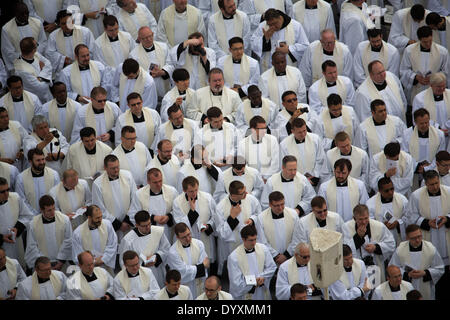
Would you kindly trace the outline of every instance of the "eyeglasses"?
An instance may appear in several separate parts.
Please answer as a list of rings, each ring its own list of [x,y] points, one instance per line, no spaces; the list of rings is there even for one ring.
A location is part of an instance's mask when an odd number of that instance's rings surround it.
[[[2,194],[10,191],[10,188],[6,188],[8,189],[2,190],[0,192]]]
[[[105,102],[106,104],[107,99],[99,99],[101,100],[93,99],[99,103],[101,103]]]
[[[294,98],[286,100],[284,100],[288,103],[294,102],[298,101],[298,98]]]
[[[304,256],[300,255],[301,258],[304,259],[309,259],[310,257],[310,255]]]
[[[204,287],[206,288],[204,288],[206,292],[214,292],[218,290],[218,288],[216,289],[211,289]]]

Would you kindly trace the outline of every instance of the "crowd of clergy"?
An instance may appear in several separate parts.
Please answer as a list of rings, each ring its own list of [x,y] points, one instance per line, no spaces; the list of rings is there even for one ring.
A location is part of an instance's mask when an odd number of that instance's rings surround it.
[[[111,299],[145,300],[178,299],[314,300],[318,299],[361,300],[449,299],[450,281],[450,148],[448,132],[450,125],[450,0],[140,0],[17,0],[13,18],[1,28],[0,94],[0,300]],[[315,287],[311,274],[310,233],[317,227],[342,233],[343,273],[328,289]],[[387,33],[388,19],[380,18],[380,9],[393,9]]]

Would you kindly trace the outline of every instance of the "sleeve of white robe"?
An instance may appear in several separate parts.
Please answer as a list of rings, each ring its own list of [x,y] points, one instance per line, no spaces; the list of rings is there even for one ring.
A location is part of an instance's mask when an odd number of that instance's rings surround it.
[[[340,33],[339,37],[340,41],[346,44],[353,55],[359,43],[367,39],[366,30],[364,23],[361,19],[350,16],[343,19],[343,16],[341,14],[340,27]]]
[[[216,31],[216,27],[213,15],[212,14],[209,18],[207,28],[208,26],[208,47],[212,49],[216,52],[216,55],[217,59],[218,59],[228,54],[228,52],[225,52],[220,46],[217,38]],[[226,34],[226,29],[225,32]]]
[[[402,51],[406,47],[408,42],[410,39],[406,37],[403,31],[403,21],[399,14],[399,12],[397,12],[392,16],[392,21],[391,28],[389,33],[388,42],[395,46],[398,49]],[[405,13],[408,14],[410,13]],[[404,14],[403,17],[405,16]]]
[[[403,177],[399,177],[395,176],[391,177],[391,180],[394,182],[396,191],[402,194],[407,194],[407,193],[410,189],[412,186],[413,182],[414,170],[415,170],[414,166],[414,162],[412,158],[413,157],[408,157],[404,160],[406,160],[406,169],[405,167],[406,175],[405,172]]]
[[[250,22],[250,27],[252,31],[256,29],[261,21],[261,14],[257,13],[254,6],[253,2],[250,0],[241,0],[238,5],[238,9],[246,13],[249,18]]]
[[[275,289],[277,300],[289,300],[290,296],[290,291],[291,285],[289,284],[288,275],[288,265],[291,261],[286,261],[281,265],[280,266],[277,274],[276,285],[276,289]]]
[[[362,122],[369,117],[371,117],[370,104],[370,99],[367,95],[366,91],[357,90],[355,93],[355,114],[357,114],[357,116],[360,122]]]
[[[380,246],[382,252],[383,260],[389,259],[394,251],[396,247],[396,243],[394,238],[392,234],[387,227],[383,225],[383,229],[381,238],[379,242],[376,243]]]
[[[192,227],[190,223],[187,215],[183,213],[183,212],[179,206],[178,203],[178,201],[175,201],[176,197],[173,202],[172,213],[175,225],[176,224],[182,222],[183,222],[191,229]],[[178,174],[177,172],[177,176],[178,178]],[[184,193],[179,193],[182,194]]]
[[[414,79],[417,74],[417,73],[413,71],[412,64],[410,57],[410,52],[411,50],[406,49],[403,54],[403,55],[400,66],[400,79],[403,86],[406,92],[410,92],[413,86]]]
[[[339,280],[332,284],[329,288],[331,296],[336,300],[353,300],[356,298],[361,297],[362,292],[360,288],[362,288],[367,277],[366,267],[365,267],[364,263],[361,263],[361,275],[359,284],[355,287],[349,288],[351,289],[346,289],[345,285]],[[355,264],[359,262],[354,261]]]
[[[217,181],[215,190],[213,196],[213,197],[217,204],[220,203],[221,200],[226,197],[228,193],[226,192],[224,183],[223,179],[223,175],[219,175],[219,177]]]
[[[170,248],[168,256],[168,263],[171,269],[175,269],[179,271],[181,275],[182,285],[188,283],[196,279],[195,277],[197,273],[197,269],[196,265],[201,264],[206,257],[206,253],[204,248],[204,244],[200,241],[195,242],[199,247],[200,253],[198,261],[192,261],[194,265],[189,265],[184,262],[176,250],[174,246]]]
[[[17,52],[9,37],[9,35],[6,31],[4,27],[3,27],[1,31],[1,51],[3,59],[5,63],[6,69],[10,71],[14,68],[13,63],[15,59],[19,58],[20,54],[21,53]]]
[[[258,172],[257,171],[253,187],[252,194],[258,199],[260,199],[264,186],[264,182],[260,173]]]
[[[94,180],[94,182],[92,185],[92,202],[93,204],[98,206],[102,212],[103,214],[103,219],[107,219],[108,220],[112,223],[116,218],[113,214],[109,212],[104,203],[103,194],[99,185],[97,185]],[[100,182],[99,180],[100,184],[101,186],[101,180]]]
[[[305,83],[302,76],[301,72],[298,72],[298,86],[296,91],[299,104],[300,103],[307,103],[306,88]],[[298,70],[297,67],[296,69]]]
[[[305,214],[310,212],[311,211],[311,207],[310,203],[312,199],[316,196],[316,191],[315,193],[314,189],[309,181],[306,177],[302,176],[303,184],[303,189],[301,199],[298,204],[303,210]]]
[[[151,76],[149,77],[150,81],[145,85],[144,90],[141,95],[143,101],[143,105],[148,107],[152,109],[156,109],[158,98],[156,89],[156,85],[154,80]]]
[[[298,64],[298,67],[301,72],[306,88],[310,89],[309,88],[312,84],[312,69],[311,50],[311,46],[308,46],[304,52],[302,58]]]
[[[28,225],[35,215],[33,213],[26,204],[23,197],[19,197],[19,214],[18,221],[25,225],[28,229]]]
[[[39,213],[39,211],[35,209],[34,208],[30,203],[25,194],[23,179],[22,175],[19,175],[16,180],[15,188],[15,192],[18,193],[21,198],[22,199],[23,199],[25,204],[28,208],[30,212],[32,212],[33,215],[38,215]]]
[[[267,249],[270,254],[271,260],[279,254],[279,252],[274,248],[271,245],[268,241],[266,236],[265,235],[263,220],[262,215],[258,215],[256,221],[254,221],[254,224],[257,229],[257,231],[261,230],[264,235],[264,239],[265,239],[264,243],[267,248]]]
[[[36,259],[41,256],[44,256],[44,253],[39,249],[38,244],[35,237],[35,233],[33,224],[30,223],[27,234],[27,241],[24,259],[26,263],[29,268],[34,268],[34,264]]]
[[[295,247],[300,243],[309,243],[309,239],[307,239],[307,230],[305,230],[304,225],[301,218],[299,219],[295,219],[293,233],[291,241],[287,249],[288,253],[292,256],[294,255]]]
[[[108,226],[108,236],[105,248],[102,256],[102,260],[104,264],[112,268],[116,267],[115,266],[115,260],[117,252],[117,248],[118,240],[116,233],[113,228],[112,224],[107,222]]]
[[[127,295],[118,277],[117,274],[113,281],[113,295],[116,300],[127,300]]]
[[[155,300],[156,293],[157,294],[160,290],[160,288],[156,279],[151,269],[147,268],[146,268],[144,272],[146,272],[148,277],[150,278],[149,286],[147,291],[142,294],[141,297],[145,300]]]
[[[63,68],[64,66],[65,56],[58,51],[55,36],[59,29],[57,29],[51,33],[50,34],[48,38],[47,45],[45,53],[45,55],[51,62],[53,70],[53,72],[60,72]]]
[[[60,260],[71,260],[72,258],[72,226],[68,217],[64,215],[65,225],[63,242],[62,242],[57,255],[57,259]]]

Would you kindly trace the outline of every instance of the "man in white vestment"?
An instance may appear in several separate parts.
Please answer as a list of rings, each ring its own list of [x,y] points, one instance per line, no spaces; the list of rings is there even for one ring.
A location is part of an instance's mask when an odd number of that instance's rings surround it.
[[[91,252],[94,257],[94,266],[104,268],[112,275],[114,275],[113,271],[115,267],[117,250],[118,244],[116,232],[115,232],[111,222],[107,219],[103,219],[103,214],[99,207],[95,205],[92,205],[87,207],[85,214],[88,219],[73,232],[72,247],[73,260],[76,261],[78,254],[88,250]]]
[[[48,119],[48,123],[50,127],[55,128],[60,131],[69,143],[71,142],[71,138],[75,116],[78,109],[81,108],[81,104],[72,99],[67,96],[67,86],[62,82],[58,81],[53,83],[53,85],[50,89],[54,98],[43,105],[42,110],[43,115]]]
[[[349,232],[341,216],[337,213],[327,209],[327,204],[324,198],[320,196],[316,196],[311,201],[311,212],[300,218],[295,226],[291,242],[287,250],[289,254],[293,254],[296,246],[300,243],[310,243],[310,235],[313,229],[318,228],[322,228],[335,231],[341,233],[343,236],[343,242],[346,243],[349,237]]]
[[[286,54],[277,51],[272,54],[272,67],[267,69],[264,73],[262,73],[258,85],[262,92],[263,97],[265,97],[276,103],[281,110],[282,104],[282,96],[285,91],[292,90],[297,94],[299,102],[306,103],[306,87],[300,70],[296,67],[287,65]]]
[[[159,100],[163,98],[166,92],[170,90],[170,75],[173,73],[174,67],[168,64],[169,58],[169,51],[170,49],[166,43],[158,41],[154,41],[154,32],[149,27],[145,26],[139,29],[138,36],[139,43],[130,53],[130,57],[136,60],[142,68],[152,76],[155,83],[158,97]]]
[[[30,167],[19,174],[16,181],[15,189],[33,214],[38,216],[39,212],[39,199],[44,195],[48,193],[52,187],[58,184],[60,180],[58,172],[50,168],[46,167],[46,162],[44,154],[42,150],[36,148],[28,151],[28,155],[27,157],[30,164]]]
[[[353,257],[352,250],[348,245],[344,244],[343,247],[343,260],[344,270],[339,279],[328,287],[329,292],[332,300],[354,300],[357,298],[364,297],[366,293],[370,291],[368,284],[368,277],[365,264],[362,260]]]
[[[53,270],[61,271],[66,261],[72,259],[72,227],[69,219],[65,214],[55,210],[55,203],[52,197],[48,195],[44,195],[39,200],[40,210],[41,214],[37,215],[30,221],[27,233],[27,244],[25,252],[25,259],[27,266],[31,269],[35,264],[37,258],[44,255],[50,259]]]
[[[345,76],[338,75],[338,71],[336,63],[331,60],[327,60],[321,64],[323,77],[313,83],[309,89],[308,94],[309,105],[316,114],[320,114],[323,110],[327,108],[327,97],[333,93],[337,94],[342,98],[344,105],[355,108],[354,96],[355,92],[352,81],[351,79]]]
[[[317,122],[317,131],[319,135],[323,137],[322,140],[324,151],[328,151],[336,146],[334,140],[338,132],[346,132],[352,142],[359,136],[359,127],[360,123],[357,115],[352,107],[343,105],[341,97],[337,94],[332,93],[327,98],[327,107],[318,115]]]
[[[257,85],[259,80],[260,74],[259,64],[258,61],[249,56],[244,53],[244,40],[240,37],[233,37],[227,42],[229,47],[228,50],[231,54],[225,55],[217,59],[217,67],[223,70],[225,85],[238,93],[241,98],[248,96],[248,90],[250,85]]]
[[[366,203],[369,197],[364,182],[358,179],[351,177],[350,173],[352,169],[352,164],[350,160],[345,158],[340,158],[333,164],[334,172],[334,176],[327,181],[322,183],[317,194],[326,199],[328,207],[331,211],[338,213],[343,219],[346,222],[352,219],[353,215],[353,208],[357,205]]]
[[[90,127],[94,129],[96,133],[96,139],[106,144],[111,147],[114,147],[115,136],[114,128],[121,112],[119,107],[114,103],[107,100],[107,92],[104,87],[98,86],[100,87],[94,87],[90,93],[90,102],[77,110],[75,116],[71,138],[71,145],[80,140],[80,131],[86,127]]]
[[[56,18],[57,14],[63,7],[63,0],[51,0],[47,1],[41,0],[25,0],[24,2],[27,6],[30,12],[30,15],[41,20],[43,24],[44,30],[47,34],[53,31],[58,27]]]
[[[322,30],[329,29],[335,33],[335,23],[332,9],[330,4],[323,0],[302,0],[296,2],[293,6],[293,14],[292,18],[301,23],[310,43],[320,39]]]
[[[416,95],[420,92],[429,88],[431,74],[439,72],[443,72],[447,78],[447,86],[450,82],[449,73],[448,50],[444,47],[438,44],[433,40],[432,29],[428,26],[422,26],[417,31],[417,35],[419,42],[412,44],[405,49],[400,66],[400,78],[405,89],[405,93],[408,99],[408,103],[412,104]]]
[[[368,64],[368,71],[369,75],[358,88],[355,93],[355,111],[361,122],[371,116],[371,110],[370,105],[373,100],[380,99],[385,102],[387,113],[398,117],[406,123],[407,101],[403,89],[402,84],[397,76],[390,72],[385,70],[384,64],[379,60],[374,60]]]
[[[351,53],[354,55],[360,42],[367,40],[367,30],[375,27],[375,25],[368,14],[368,6],[365,2],[365,0],[347,0],[342,3],[340,17],[339,40],[347,45]]]
[[[195,90],[190,87],[190,76],[188,71],[184,68],[180,68],[174,70],[172,74],[172,79],[174,83],[173,88],[168,91],[164,96],[161,103],[160,114],[162,124],[163,123],[169,120],[168,114],[168,110],[173,104],[178,105],[181,109],[183,114],[187,115],[186,110],[191,110],[195,108],[194,106],[196,103],[196,97]]]
[[[224,198],[219,202],[213,215],[216,227],[216,232],[218,235],[218,274],[221,275],[225,272],[226,261],[230,253],[239,246],[242,242],[240,235],[240,231],[247,225],[253,225],[261,211],[259,200],[252,195],[247,193],[245,185],[241,181],[235,180],[230,183],[228,190],[229,193],[228,197]],[[260,242],[266,241],[259,237]]]
[[[247,192],[253,195],[256,199],[260,199],[261,193],[264,187],[264,183],[260,174],[257,169],[246,165],[246,161],[244,157],[240,156],[235,156],[230,168],[226,169],[223,173],[219,178],[217,182],[215,191],[213,195],[216,202],[218,203],[229,194],[229,187],[232,182],[236,180],[244,183]]]
[[[67,289],[66,300],[114,300],[113,293],[113,277],[104,269],[99,267],[95,267],[93,254],[89,251],[84,251],[77,256],[78,265],[80,269],[67,279]]]
[[[92,200],[93,204],[97,205],[103,213],[106,219],[110,221],[118,235],[119,243],[123,235],[130,230],[133,225],[128,215],[129,208],[137,190],[136,184],[130,171],[122,169],[120,169],[120,163],[118,157],[113,154],[105,156],[104,163],[104,171],[100,176],[94,180],[92,187]]]
[[[126,125],[121,130],[121,143],[113,150],[112,154],[116,155],[121,164],[121,168],[130,172],[136,185],[140,188],[146,184],[146,179],[144,179],[144,171],[151,159],[152,159],[149,151],[145,145],[141,142],[137,141],[136,130],[131,126]]]
[[[91,100],[89,97],[93,88],[100,86],[104,88],[110,89],[112,81],[111,68],[98,61],[90,60],[90,49],[84,44],[79,44],[74,48],[75,56],[75,61],[63,69],[60,73],[58,80],[66,84],[69,97],[83,104],[88,104]],[[112,96],[112,90],[109,91],[108,96]]]
[[[230,282],[230,292],[235,300],[270,300],[269,285],[271,279],[275,272],[277,267],[271,254],[268,247],[261,243],[257,243],[257,231],[254,226],[248,225],[243,228],[240,233],[243,243],[236,248],[229,256],[227,265]]]
[[[437,153],[435,158],[436,162],[436,171],[438,171],[441,184],[445,185],[450,187],[450,154],[447,150],[442,150]]]
[[[143,105],[152,109],[156,109],[158,98],[155,82],[148,72],[142,68],[136,60],[132,58],[127,58],[122,64],[118,66],[115,72],[112,84],[114,88],[115,94],[112,94],[111,101],[117,101],[123,113],[127,110],[127,98],[130,93],[135,92],[140,94],[143,101]]]
[[[18,283],[18,286],[15,300],[65,300],[66,296],[66,285],[67,277],[63,272],[52,269],[50,259],[42,255],[41,257],[37,258],[34,267],[34,272],[24,280]]]
[[[450,42],[450,31],[449,29],[450,19],[449,15],[445,15],[441,16],[436,12],[430,12],[427,16],[425,20],[426,24],[432,28],[433,32],[434,40],[449,50]],[[439,36],[439,39],[436,38],[435,35],[437,32]]]
[[[189,287],[181,284],[181,274],[178,270],[172,269],[166,273],[165,281],[165,285],[155,296],[155,300],[193,300],[192,293]]]
[[[391,178],[397,192],[403,195],[408,196],[410,193],[413,182],[413,178],[415,169],[415,162],[411,155],[406,152],[401,150],[400,143],[396,142],[391,142],[386,145],[383,151],[376,154],[372,157],[370,167],[370,174],[368,177],[370,184],[370,188],[375,191],[378,191],[378,180],[383,177]]]
[[[351,177],[361,180],[366,185],[366,190],[370,190],[369,185],[370,178],[369,174],[370,162],[368,155],[365,151],[353,145],[352,146],[352,141],[349,136],[344,130],[336,134],[334,141],[336,146],[326,152],[326,157],[322,169],[320,178],[322,182],[329,180],[333,175],[333,168],[334,164],[337,160],[342,158],[349,159],[352,165],[352,169],[350,173]]]
[[[243,45],[245,45],[245,51],[249,56],[251,53],[250,47],[251,43],[251,34],[250,21],[246,13],[240,10],[237,10],[235,0],[221,0],[218,4],[220,11],[215,13],[210,16],[207,22],[208,32],[208,46],[216,52],[217,60],[227,55],[229,46],[229,40],[235,37],[240,37],[243,41]]]
[[[205,24],[201,11],[192,5],[188,4],[186,0],[173,0],[173,4],[162,11],[158,22],[158,28],[152,29],[156,31],[156,40],[166,43],[172,48],[188,39],[188,36],[195,32],[199,32],[206,36],[207,32]]]
[[[53,169],[60,174],[62,173],[62,162],[68,152],[70,145],[68,144],[66,139],[60,131],[54,128],[49,128],[48,120],[42,115],[35,115],[32,119],[31,123],[33,128],[33,132],[23,139],[23,146],[24,154],[27,154],[29,150],[36,148],[42,150],[46,159],[46,163],[48,167]]]
[[[414,288],[411,283],[402,279],[402,274],[400,268],[392,265],[387,267],[386,272],[386,276],[387,280],[374,289],[371,300],[406,300],[406,296],[408,292],[412,291]]]
[[[181,282],[188,286],[193,296],[198,296],[203,293],[204,288],[203,283],[208,274],[207,269],[210,269],[210,261],[205,250],[205,246],[203,242],[193,237],[190,229],[186,223],[182,222],[176,224],[174,228],[175,234],[177,239],[170,248],[168,255],[168,264],[171,269],[175,269],[179,271],[181,275]]]
[[[365,119],[360,125],[359,135],[354,140],[354,144],[367,152],[370,157],[382,151],[385,145],[390,142],[396,141],[400,142],[404,132],[406,129],[406,125],[399,117],[392,115],[388,115],[386,106],[384,101],[380,99],[375,99],[370,102],[370,107],[372,116]]]
[[[197,122],[193,120],[185,118],[182,110],[179,105],[175,104],[168,108],[167,112],[169,120],[161,124],[156,141],[160,141],[164,139],[167,139],[171,141],[173,149],[173,154],[177,156],[179,161],[183,163],[185,159],[190,159],[190,152],[194,142],[194,138],[197,136],[199,128]]]
[[[278,156],[279,152],[279,145],[277,139],[272,135],[266,133],[267,125],[263,117],[259,116],[254,116],[250,121],[251,134],[247,137],[241,140],[238,145],[237,155],[244,157],[248,166],[255,168],[260,172],[264,182],[274,174],[280,170],[280,160]]]
[[[4,107],[0,107],[0,161],[15,166],[19,172],[22,171],[22,168],[24,157],[22,146],[23,146],[23,139],[29,134],[18,121],[9,120],[8,110]]]
[[[18,169],[14,166],[3,161],[0,161],[0,177],[4,177],[8,184],[11,185],[11,191],[15,191],[14,188],[17,177],[20,173]]]
[[[76,229],[81,223],[85,221],[85,215],[79,215],[79,210],[87,209],[85,208],[92,204],[92,197],[90,187],[86,181],[78,178],[78,174],[76,170],[72,169],[68,169],[63,172],[61,182],[57,185],[50,189],[49,194],[55,201],[55,208],[62,213],[68,216],[71,222],[72,229]]]
[[[136,46],[136,42],[128,32],[119,30],[119,26],[117,18],[111,14],[103,18],[103,24],[104,32],[97,37],[95,41],[99,49],[98,52],[99,60],[114,70],[127,58]]]
[[[364,80],[369,76],[369,72],[367,68],[368,64],[374,60],[378,60],[382,62],[386,69],[399,78],[400,59],[401,59],[398,49],[390,43],[385,42],[382,38],[382,30],[374,28],[367,31],[368,40],[362,41],[358,46],[354,54],[353,67],[354,72],[353,77],[355,87],[359,87]]]
[[[153,225],[149,214],[146,210],[142,210],[135,213],[134,218],[136,227],[123,238],[118,248],[119,258],[119,263],[123,269],[124,263],[123,258],[127,250],[135,251],[139,256],[139,261],[141,265],[150,269],[155,277],[159,286],[163,288],[166,271],[165,268],[167,255],[170,248],[170,244],[164,232],[164,227]]]
[[[0,98],[0,105],[7,109],[8,113],[10,119],[19,122],[28,132],[32,131],[31,121],[34,115],[42,114],[42,106],[38,96],[28,91],[24,90],[22,79],[18,76],[13,75],[7,79],[7,87],[9,92]]]
[[[141,261],[138,253],[132,250],[128,250],[123,253],[123,262],[124,266],[120,272],[115,276],[113,285],[114,291],[113,296],[118,300],[154,300],[156,295],[160,290],[158,283],[151,269],[143,266],[141,266]]]
[[[212,276],[207,277],[204,283],[204,293],[203,293],[196,298],[196,300],[234,300],[231,294],[228,293],[224,291],[222,291],[222,287],[220,279],[216,276],[212,275]]]
[[[310,271],[310,250],[308,244],[304,243],[300,243],[295,247],[294,256],[284,262],[279,267],[276,282],[276,294],[277,300],[289,300],[292,286],[297,283],[307,286],[308,295],[308,300],[312,299],[316,300],[320,299],[321,292],[314,286]]]
[[[216,66],[216,60],[215,51],[209,48],[205,47],[203,34],[199,32],[195,32],[189,35],[188,39],[171,48],[169,58],[168,64],[172,65],[175,68],[185,68],[191,76],[190,87],[195,90],[208,85],[208,79],[207,77],[211,69]]]
[[[33,214],[25,204],[23,199],[16,192],[9,192],[10,188],[8,183],[5,178],[0,177],[0,246],[9,258],[18,260],[22,267],[25,268],[24,253],[24,244],[22,235],[30,221],[32,220]]]
[[[412,284],[415,289],[420,291],[425,300],[435,300],[435,285],[444,273],[444,263],[436,247],[429,241],[422,240],[422,232],[418,225],[412,224],[406,228],[407,241],[402,242],[395,251],[388,265],[394,265],[401,268],[404,279]]]
[[[164,183],[175,188],[177,187],[177,183],[176,176],[180,168],[180,163],[177,157],[172,154],[173,150],[172,142],[168,139],[164,139],[159,141],[157,145],[157,153],[149,163],[145,170],[148,174],[148,170],[152,168],[156,168],[160,170],[164,179]]]
[[[21,266],[17,260],[8,256],[3,248],[0,247],[0,300],[15,300],[17,292],[17,284],[22,281],[26,279],[26,275]]]
[[[382,222],[391,231],[396,243],[396,247],[403,241],[406,239],[405,229],[409,222],[408,219],[407,212],[408,200],[404,195],[395,191],[395,187],[391,178],[383,177],[378,180],[377,186],[378,192],[366,202],[369,212],[370,218]]]
[[[20,42],[20,50],[21,54],[18,58],[14,60],[14,74],[20,76],[23,81],[24,89],[38,96],[41,102],[44,103],[51,100],[51,95],[49,87],[50,87],[52,78],[52,66],[49,60],[37,52],[38,44],[32,37],[25,37]]]
[[[253,34],[251,39],[253,52],[260,58],[260,67],[262,73],[274,66],[273,55],[276,51],[286,56],[288,66],[296,66],[302,58],[304,52],[309,44],[307,36],[301,23],[300,23],[276,8],[270,8],[264,12],[264,18]]]
[[[439,175],[435,170],[431,170],[424,173],[425,186],[418,189],[411,194],[409,201],[408,209],[407,213],[409,222],[419,225],[423,234],[424,240],[429,241],[435,246],[445,264],[445,272],[441,279],[436,285],[436,299],[445,299],[449,297],[447,291],[449,280],[449,260],[450,242],[449,221],[448,212],[450,212],[450,203],[449,198],[450,192],[450,188],[441,184],[439,180]]]
[[[26,4],[22,2],[19,2],[14,4],[14,18],[10,20],[2,27],[1,34],[1,52],[5,63],[6,71],[11,72],[14,68],[14,60],[20,57],[20,41],[26,37],[32,37],[40,44],[39,53],[44,53],[47,45],[47,38],[45,34],[42,22],[39,19],[29,16],[29,11]]]
[[[380,281],[384,281],[385,277],[385,261],[389,260],[396,247],[395,239],[390,231],[382,222],[369,218],[369,211],[367,206],[363,204],[358,204],[353,210],[353,219],[346,222],[350,237],[348,244],[351,248],[354,256],[364,261],[366,267],[375,265],[375,266],[379,267],[380,275]]]
[[[65,9],[58,12],[55,21],[59,27],[50,34],[48,38],[48,43],[45,54],[52,64],[53,72],[57,75],[67,66],[73,63],[76,59],[74,51],[77,45],[84,44],[88,46],[93,55],[96,60],[101,60],[100,49],[95,42],[95,38],[91,31],[88,28],[74,24],[72,19],[72,14]]]
[[[322,73],[321,64],[327,60],[331,60],[336,63],[338,74],[353,79],[353,58],[347,46],[343,43],[336,40],[335,31],[330,29],[326,29],[321,32],[320,40],[312,41],[306,50],[301,60],[298,65],[305,83],[305,87],[309,89],[311,85],[322,77]]]
[[[286,206],[295,210],[298,216],[300,217],[311,211],[310,203],[312,199],[316,194],[312,186],[306,177],[297,170],[298,162],[299,160],[293,155],[288,155],[283,157],[281,171],[274,174],[267,180],[261,195],[261,206],[263,210],[267,209],[269,206],[269,195],[274,191],[280,191],[285,197]]]
[[[144,4],[140,3],[136,3],[136,0],[118,0],[116,5],[120,8],[116,14],[116,16],[119,21],[119,25],[121,29],[129,33],[134,39],[138,39],[138,30],[143,26],[149,26],[152,30],[156,30],[157,26],[157,22],[155,18],[148,8]]]

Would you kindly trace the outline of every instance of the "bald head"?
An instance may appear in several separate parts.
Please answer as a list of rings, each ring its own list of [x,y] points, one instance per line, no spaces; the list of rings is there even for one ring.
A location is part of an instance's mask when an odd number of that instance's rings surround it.
[[[392,276],[394,274],[398,272],[401,272],[400,268],[394,265],[391,265],[387,267],[386,271],[388,276]]]
[[[151,48],[153,45],[153,41],[154,33],[148,26],[144,26],[140,28],[138,32],[138,38],[139,42],[143,45],[144,48]]]

